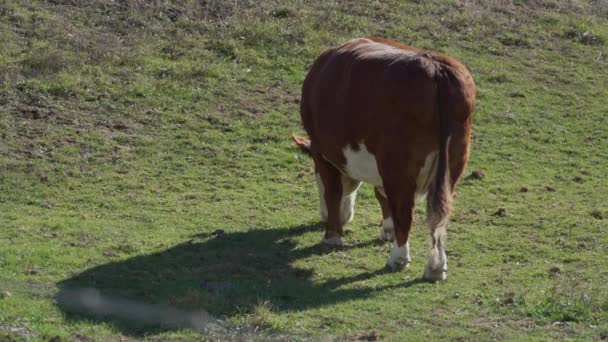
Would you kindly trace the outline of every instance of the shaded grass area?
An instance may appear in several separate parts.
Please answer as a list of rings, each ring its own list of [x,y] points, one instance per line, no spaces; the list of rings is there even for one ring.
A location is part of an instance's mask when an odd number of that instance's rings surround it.
[[[293,239],[313,231],[319,232],[319,226],[302,226],[285,228],[255,229],[246,232],[228,233],[217,233],[212,236],[201,236],[159,252],[103,265],[89,270],[59,284],[66,288],[101,288],[110,293],[126,297],[171,304],[190,309],[208,308],[213,315],[234,315],[247,308],[261,310],[272,301],[272,311],[304,310],[310,307],[324,306],[368,296],[373,292],[389,288],[335,290],[342,285],[371,278],[383,272],[382,268],[373,272],[364,272],[355,276],[332,279],[324,284],[314,283],[314,270],[291,266],[294,261],[316,255],[334,254],[351,249],[369,247],[380,243],[374,240],[352,245],[338,250],[316,244],[303,248],[297,248],[297,243]],[[257,317],[259,324],[272,326],[272,321],[267,322],[261,317]]]
[[[608,7],[601,1],[388,1],[384,2],[235,1],[52,1],[0,1],[0,281],[1,290],[12,294],[0,297],[0,338],[22,339],[176,339],[201,338],[197,331],[146,325],[116,317],[74,313],[55,301],[57,289],[94,288],[102,293],[144,303],[209,312],[229,328],[217,338],[334,339],[377,338],[406,341],[424,336],[437,339],[599,339],[608,337],[608,294],[606,290],[606,186],[608,153],[606,55]],[[470,170],[481,170],[486,177],[470,177],[461,182],[449,235],[450,280],[432,285],[419,282],[426,257],[427,239],[420,209],[412,236],[412,267],[396,274],[382,271],[389,247],[376,239],[380,214],[371,189],[363,187],[345,249],[320,247],[321,227],[316,223],[318,208],[311,163],[290,144],[289,134],[301,131],[298,114],[299,88],[308,66],[323,49],[353,37],[376,34],[421,47],[445,51],[468,65],[479,90]]]

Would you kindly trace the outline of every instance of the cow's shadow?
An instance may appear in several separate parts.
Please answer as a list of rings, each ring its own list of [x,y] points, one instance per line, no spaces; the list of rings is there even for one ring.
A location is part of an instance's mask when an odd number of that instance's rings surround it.
[[[314,270],[298,268],[292,265],[295,261],[317,254],[331,253],[337,249],[320,244],[304,247],[299,246],[293,239],[300,235],[316,230],[321,237],[321,225],[314,224],[295,227],[268,229],[255,229],[244,232],[229,232],[217,231],[213,234],[195,236],[190,240],[157,253],[139,256],[94,267],[59,283],[58,305],[70,320],[100,320],[112,323],[126,334],[150,333],[155,328],[148,326],[144,329],[119,317],[93,315],[81,311],[75,313],[72,307],[62,299],[70,296],[72,289],[92,288],[102,294],[145,303],[159,303],[187,310],[206,310],[214,317],[223,317],[245,312],[265,301],[271,302],[274,310],[301,310],[366,297],[376,291],[381,291],[391,286],[349,287],[344,285],[378,276],[386,271],[382,268],[352,276],[315,282]],[[364,248],[384,243],[378,240],[369,241],[340,248],[345,249]],[[415,281],[398,286],[413,285],[419,281]],[[156,310],[148,306],[148,311]]]

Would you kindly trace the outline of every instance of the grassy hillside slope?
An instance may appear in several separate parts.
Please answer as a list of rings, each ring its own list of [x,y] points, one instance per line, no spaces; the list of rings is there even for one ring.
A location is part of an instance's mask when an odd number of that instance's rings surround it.
[[[222,1],[0,0],[0,340],[182,340],[213,336],[217,339],[340,340],[418,340],[422,339],[489,340],[608,339],[608,181],[608,5],[602,0],[301,1]],[[479,88],[471,160],[467,173],[482,171],[485,177],[468,177],[460,183],[448,239],[449,281],[431,284],[420,281],[427,254],[427,230],[423,223],[424,206],[420,204],[412,237],[412,266],[398,273],[382,271],[390,246],[378,240],[379,208],[369,186],[363,186],[344,248],[320,246],[322,228],[318,223],[318,201],[311,162],[289,142],[291,132],[302,133],[298,115],[299,88],[310,64],[322,50],[352,38],[372,34],[451,54],[468,66]],[[120,310],[94,305],[101,295],[116,299]],[[84,303],[96,308],[96,314],[77,305],[83,292]]]

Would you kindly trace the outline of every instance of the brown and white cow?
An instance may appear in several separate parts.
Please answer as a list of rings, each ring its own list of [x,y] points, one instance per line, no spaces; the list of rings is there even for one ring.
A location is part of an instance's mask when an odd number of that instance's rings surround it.
[[[447,275],[447,257],[445,253],[446,232],[455,186],[467,163],[469,152],[470,133],[475,102],[475,84],[466,67],[454,59],[437,52],[422,50],[377,37],[356,38],[342,45],[330,49],[318,57],[304,81],[301,100],[301,118],[309,139],[293,135],[293,140],[313,157],[321,205],[321,219],[326,222],[324,243],[342,245],[343,225],[352,220],[356,195],[361,182],[371,183],[382,208],[384,237],[394,239],[387,265],[393,270],[410,262],[408,237],[412,223],[416,197],[427,195],[427,209],[432,241],[429,261],[423,277],[430,280],[446,279]]]

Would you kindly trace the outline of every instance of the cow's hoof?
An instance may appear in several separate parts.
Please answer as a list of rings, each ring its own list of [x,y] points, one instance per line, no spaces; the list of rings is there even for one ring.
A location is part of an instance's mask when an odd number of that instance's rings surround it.
[[[396,261],[394,262],[388,261],[385,266],[385,269],[390,272],[396,272],[408,267],[409,265],[409,260],[402,260],[400,261]]]
[[[322,239],[322,243],[329,245],[336,246],[342,246],[344,245],[343,240],[341,236],[334,236],[336,237],[328,238],[324,238]]]
[[[431,270],[431,269],[427,267],[423,275],[423,279],[432,282],[446,280],[447,278],[447,270],[443,269]]]
[[[397,241],[393,241],[390,255],[387,261],[386,265],[389,270],[396,271],[408,266],[411,260],[409,249],[409,242],[407,242],[402,246],[398,246]]]
[[[391,256],[387,261],[386,265],[386,269],[393,272],[401,270],[408,267],[411,261],[409,257],[404,257],[394,258]]]

